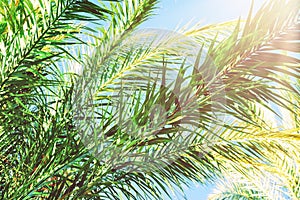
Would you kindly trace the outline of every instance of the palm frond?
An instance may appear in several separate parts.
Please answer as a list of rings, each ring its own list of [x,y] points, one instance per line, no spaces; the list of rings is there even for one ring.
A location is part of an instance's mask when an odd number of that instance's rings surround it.
[[[285,170],[275,172],[279,176],[286,173],[297,177],[291,158],[297,158],[298,147],[294,144],[299,140],[299,119],[291,130],[275,130],[261,114],[267,109],[275,112],[268,103],[273,102],[297,116],[299,90],[293,85],[299,77],[299,60],[292,54],[285,55],[281,50],[298,53],[298,5],[296,0],[286,1],[282,0],[270,1],[253,17],[249,16],[246,22],[241,21],[203,27],[197,26],[179,33],[168,31],[161,35],[155,31],[136,31],[137,27],[152,14],[156,6],[157,0],[136,0],[97,5],[89,1],[67,0],[40,1],[35,4],[25,0],[16,5],[3,0],[0,21],[1,41],[1,94],[0,136],[1,161],[0,194],[7,199],[47,198],[52,199],[160,199],[163,193],[171,198],[167,188],[183,190],[190,180],[202,183],[212,181],[231,173],[241,175],[246,181],[263,170],[274,173],[277,166]],[[94,40],[86,54],[76,59],[67,47],[85,43],[78,34],[95,30],[100,32],[98,36],[94,33],[89,34]],[[62,64],[69,55],[81,68],[78,74],[63,74]],[[279,179],[285,186],[279,185],[296,197],[299,193],[297,180]],[[241,180],[238,194],[267,196],[255,185],[245,185],[254,189],[249,191]],[[85,20],[94,21],[95,29],[76,23]],[[98,19],[106,18],[110,22],[99,28]],[[290,9],[275,16],[283,5]],[[284,91],[287,97],[277,94],[278,89]],[[281,156],[286,162],[280,163]],[[280,77],[280,72],[286,76]],[[287,153],[286,147],[291,147]]]

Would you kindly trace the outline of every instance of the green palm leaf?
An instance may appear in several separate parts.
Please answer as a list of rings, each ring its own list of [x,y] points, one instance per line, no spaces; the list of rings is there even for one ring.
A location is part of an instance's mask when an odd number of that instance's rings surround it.
[[[298,164],[291,164],[299,151],[295,144],[298,140],[299,126],[299,91],[295,85],[299,75],[299,62],[294,53],[298,53],[298,14],[299,6],[296,0],[285,1],[281,0],[271,1],[263,6],[253,18],[250,14],[247,20],[200,27],[184,28],[177,35],[170,31],[161,35],[154,31],[137,30],[138,25],[150,17],[156,7],[157,0],[138,0],[98,4],[88,1],[69,0],[65,1],[22,1],[14,3],[2,0],[0,14],[1,86],[0,109],[1,161],[0,194],[6,199],[27,199],[31,198],[64,199],[160,199],[163,193],[171,198],[168,189],[180,190],[191,181],[205,183],[237,175],[242,178],[240,182],[228,185],[213,197],[218,199],[225,195],[234,199],[238,195],[251,198],[266,198],[268,194],[253,183],[245,183],[264,172],[276,174],[269,181],[282,181],[275,189],[287,191],[290,196],[298,197],[299,191],[296,179],[281,179],[282,173],[297,178],[296,168]],[[268,114],[266,110],[277,113],[270,103],[291,114],[295,121],[291,129],[271,126],[264,115]],[[81,21],[90,21],[94,26],[82,25]],[[101,27],[99,20],[107,19],[108,23]],[[289,9],[279,13],[283,5]],[[283,155],[284,163],[279,161]],[[284,151],[289,146],[289,152]]]

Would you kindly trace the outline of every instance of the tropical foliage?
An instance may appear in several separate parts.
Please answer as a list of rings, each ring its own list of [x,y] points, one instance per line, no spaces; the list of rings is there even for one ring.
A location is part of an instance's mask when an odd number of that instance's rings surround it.
[[[184,194],[184,186],[194,181],[202,184],[220,182],[210,199],[300,199],[299,154],[300,127],[299,112],[300,101],[299,78],[299,5],[298,0],[270,0],[254,15],[250,10],[248,19],[204,26],[184,27],[176,32],[157,30],[142,30],[137,27],[152,15],[157,6],[158,0],[132,0],[101,2],[82,0],[0,0],[0,75],[0,158],[0,194],[3,199],[151,199],[173,198],[170,191],[179,190]]]

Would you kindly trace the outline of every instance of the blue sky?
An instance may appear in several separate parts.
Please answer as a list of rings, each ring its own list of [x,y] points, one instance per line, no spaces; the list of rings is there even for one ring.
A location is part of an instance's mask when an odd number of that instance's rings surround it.
[[[193,21],[192,25],[193,24],[200,22],[204,25],[214,23],[216,23],[234,20],[239,18],[240,16],[245,19],[247,17],[249,9],[251,4],[251,0],[161,0],[160,7],[156,12],[156,16],[154,16],[142,25],[143,28],[158,28],[162,29],[175,30],[177,26],[182,26],[189,22]],[[209,193],[211,193],[213,189],[213,185],[208,185],[206,186],[191,184],[195,186],[186,189],[187,197],[188,200],[206,200]],[[254,13],[261,6],[264,0],[254,0]],[[183,198],[174,197],[174,200],[180,200]]]
[[[203,24],[223,22],[225,21],[234,20],[241,16],[246,18],[251,4],[251,0],[161,0],[160,7],[156,12],[157,15],[153,17],[149,20],[143,24],[143,27],[160,28],[164,28],[174,30],[177,25],[183,25],[192,20],[195,22],[203,22]],[[257,10],[264,1],[265,0],[254,0],[254,10]]]

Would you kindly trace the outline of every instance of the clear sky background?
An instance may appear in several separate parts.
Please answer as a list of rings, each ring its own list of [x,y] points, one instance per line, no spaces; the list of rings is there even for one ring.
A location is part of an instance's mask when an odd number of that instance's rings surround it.
[[[194,23],[201,22],[204,24],[216,23],[238,19],[239,15],[246,19],[251,4],[251,0],[161,0],[159,7],[160,7],[156,12],[157,15],[153,17],[142,25],[144,27],[159,28],[163,28],[173,30],[179,25],[184,25],[192,20]],[[262,4],[265,0],[254,0],[254,10],[257,10]]]
[[[200,22],[204,25],[214,23],[229,21],[237,19],[241,16],[243,20],[247,17],[249,9],[251,4],[251,0],[160,0],[159,8],[156,12],[156,16],[154,16],[143,24],[141,28],[158,28],[162,29],[175,30],[178,26],[182,26],[189,22],[193,21],[192,25],[193,24]],[[208,194],[212,192],[214,185],[209,185],[205,186],[198,184],[192,184],[193,186],[189,188],[186,188],[187,198],[189,200],[207,200]],[[261,6],[264,0],[254,0],[254,13]],[[181,200],[182,198],[174,196],[173,200]]]

